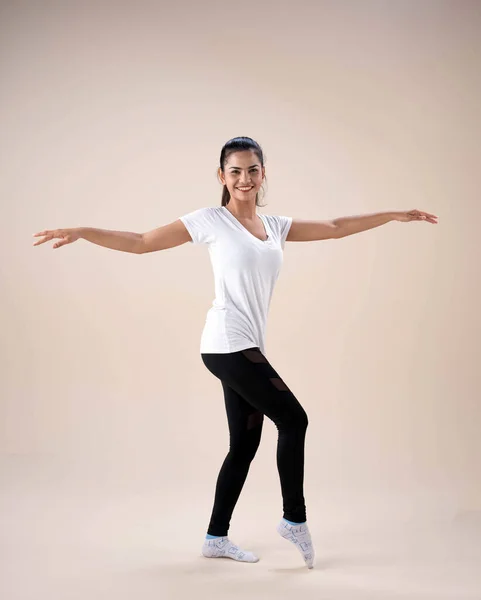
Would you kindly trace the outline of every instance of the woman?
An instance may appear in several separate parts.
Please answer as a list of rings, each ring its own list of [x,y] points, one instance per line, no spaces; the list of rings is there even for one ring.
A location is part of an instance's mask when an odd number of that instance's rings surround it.
[[[258,562],[257,557],[233,544],[227,536],[232,514],[260,441],[264,415],[271,419],[278,429],[277,463],[283,500],[283,516],[277,528],[278,533],[298,548],[308,568],[314,565],[314,550],[307,522],[303,488],[305,435],[308,422],[307,414],[294,395],[265,357],[264,338],[268,309],[283,258],[285,241],[310,241],[340,238],[376,227],[391,221],[425,221],[436,224],[436,216],[416,210],[405,212],[389,212],[323,221],[304,221],[282,216],[265,216],[257,213],[259,193],[266,176],[262,148],[252,138],[242,137],[229,140],[222,149],[218,174],[223,185],[222,206],[202,208],[188,214],[169,224],[143,234],[84,228],[41,231],[34,236],[42,238],[33,244],[38,245],[58,237],[52,248],[58,248],[82,238],[98,245],[121,251],[141,254],[175,247],[187,242],[208,245],[215,281],[215,299],[208,313],[201,339],[200,353],[205,366],[222,383],[230,435],[230,448],[218,476],[212,513],[202,551],[205,557],[226,557],[245,562]]]

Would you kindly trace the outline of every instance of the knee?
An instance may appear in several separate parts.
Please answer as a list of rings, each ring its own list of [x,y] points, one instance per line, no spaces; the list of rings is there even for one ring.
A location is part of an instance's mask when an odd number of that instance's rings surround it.
[[[238,463],[250,463],[256,455],[260,442],[260,438],[254,438],[250,437],[246,439],[231,440],[229,451],[229,455],[232,460]]]
[[[309,423],[308,416],[306,412],[303,408],[301,408],[296,416],[295,421],[297,423],[297,427],[300,429],[305,430],[307,429]]]
[[[286,415],[285,417],[279,425],[284,430],[306,431],[309,423],[308,417],[306,412],[301,406],[298,409]]]

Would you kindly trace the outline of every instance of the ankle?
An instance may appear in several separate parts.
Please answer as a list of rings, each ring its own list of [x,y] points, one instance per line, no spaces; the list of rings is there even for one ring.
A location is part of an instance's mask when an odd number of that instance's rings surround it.
[[[287,519],[283,517],[284,521],[285,521],[291,525],[294,526],[304,524],[306,524],[306,521],[300,522],[294,522]]]

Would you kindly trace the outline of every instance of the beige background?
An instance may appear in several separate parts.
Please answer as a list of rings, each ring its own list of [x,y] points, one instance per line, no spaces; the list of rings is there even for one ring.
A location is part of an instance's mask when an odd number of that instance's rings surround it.
[[[3,2],[1,8],[1,300],[2,589],[5,599],[35,599],[232,597],[401,598],[481,598],[479,569],[481,525],[479,362],[481,334],[479,265],[481,114],[481,3],[476,1],[191,2]],[[50,244],[33,249],[31,234],[42,229],[83,225],[144,232],[200,207],[220,205],[221,188],[215,176],[222,144],[235,135],[252,136],[265,148],[268,186],[264,213],[319,219],[386,210],[418,208],[438,215],[439,225],[395,223],[341,240],[286,245],[284,267],[271,305],[266,354],[308,412],[305,485],[308,518],[318,554],[317,569],[307,572],[297,551],[274,533],[282,508],[275,456],[277,429],[266,420],[261,445],[233,517],[230,538],[261,556],[257,565],[204,559],[199,553],[211,511],[216,476],[229,445],[221,385],[205,368],[199,356],[200,333],[214,293],[207,249],[190,245],[138,257],[81,242],[53,251]]]

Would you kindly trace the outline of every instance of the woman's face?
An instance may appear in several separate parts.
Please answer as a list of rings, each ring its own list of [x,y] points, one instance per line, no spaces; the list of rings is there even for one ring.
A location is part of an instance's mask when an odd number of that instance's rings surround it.
[[[261,187],[265,174],[265,170],[255,152],[250,151],[241,151],[230,154],[224,166],[224,172],[219,168],[219,176],[221,180],[227,187],[231,197],[241,202],[250,201],[255,202],[256,195]]]

